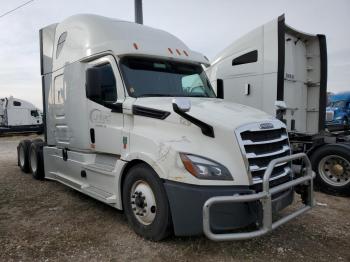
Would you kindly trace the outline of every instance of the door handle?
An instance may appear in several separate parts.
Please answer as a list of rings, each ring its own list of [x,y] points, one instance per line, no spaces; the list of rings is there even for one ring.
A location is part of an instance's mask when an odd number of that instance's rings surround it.
[[[96,143],[95,142],[95,132],[93,128],[90,128],[90,139],[92,144]]]

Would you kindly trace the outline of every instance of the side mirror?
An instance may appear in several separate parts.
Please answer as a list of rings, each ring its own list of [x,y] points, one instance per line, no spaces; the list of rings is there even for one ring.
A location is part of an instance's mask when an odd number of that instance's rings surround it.
[[[275,104],[276,114],[276,118],[283,122],[285,122],[283,118],[284,114],[285,114],[287,109],[287,105],[286,105],[285,101],[278,101],[280,100],[276,101],[275,102],[274,106]]]
[[[275,109],[278,110],[285,110],[287,109],[287,105],[286,105],[285,101],[276,100],[274,106],[275,104]]]
[[[88,68],[86,71],[86,97],[89,99],[94,101],[102,99],[101,98],[101,90],[100,83],[101,85],[100,76],[100,70],[97,68]]]
[[[175,113],[176,111],[187,112],[191,109],[191,101],[187,98],[174,98],[172,102]]]
[[[222,99],[224,99],[224,87],[223,80],[221,79],[217,79],[217,98]]]

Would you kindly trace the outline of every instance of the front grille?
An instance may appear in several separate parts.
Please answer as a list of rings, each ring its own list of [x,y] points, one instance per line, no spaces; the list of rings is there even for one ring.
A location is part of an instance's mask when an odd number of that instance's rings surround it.
[[[269,163],[274,159],[290,155],[290,147],[286,130],[279,122],[275,121],[273,123],[275,127],[268,130],[262,130],[259,128],[259,124],[252,124],[239,128],[236,133],[241,145],[242,150],[245,155],[251,176],[254,184],[261,184],[266,169]],[[291,166],[289,162],[277,164],[270,178],[270,186],[274,186],[278,184],[279,181],[284,181],[284,179],[280,179],[285,176],[290,178],[291,174]]]
[[[270,130],[258,131],[246,131],[241,133],[241,136],[242,140],[249,140],[254,142],[258,142],[280,138],[281,135],[285,130],[281,128],[281,129]]]
[[[334,111],[326,111],[326,121],[333,121],[334,119]]]

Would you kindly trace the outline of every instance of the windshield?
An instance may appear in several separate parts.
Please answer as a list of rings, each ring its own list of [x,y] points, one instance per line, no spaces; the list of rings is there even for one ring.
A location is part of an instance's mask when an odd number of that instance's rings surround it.
[[[198,65],[187,63],[178,62],[162,59],[155,59],[135,57],[128,57],[121,60],[121,68],[129,95],[133,97],[154,97],[158,96],[177,97],[216,97],[202,67]]]
[[[346,103],[346,101],[333,101],[335,102],[331,102],[329,106],[332,107],[345,107]]]

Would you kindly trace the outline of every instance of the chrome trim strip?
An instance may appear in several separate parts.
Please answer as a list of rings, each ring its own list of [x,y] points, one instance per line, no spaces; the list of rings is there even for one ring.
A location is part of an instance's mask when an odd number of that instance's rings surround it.
[[[272,177],[271,176],[269,181],[271,181],[276,180],[285,176],[291,173],[291,171],[292,171],[290,167],[286,167],[284,172],[282,174]],[[253,177],[253,185],[258,184],[263,182],[263,179],[259,177]]]
[[[255,166],[250,166],[249,168],[251,172],[259,171],[264,170],[268,167],[267,166],[261,167],[254,165]],[[287,162],[283,163],[281,163],[276,165],[276,167],[277,167],[287,164]]]
[[[290,151],[290,147],[286,145],[284,145],[282,149],[278,151],[276,151],[269,153],[258,155],[254,153],[247,153],[246,155],[248,159],[256,158],[260,158],[276,155],[284,153],[288,151]]]
[[[279,142],[284,140],[288,139],[288,136],[286,135],[282,135],[280,138],[271,140],[267,140],[256,142],[254,142],[250,140],[242,140],[243,144],[246,145],[256,145],[267,144]]]

